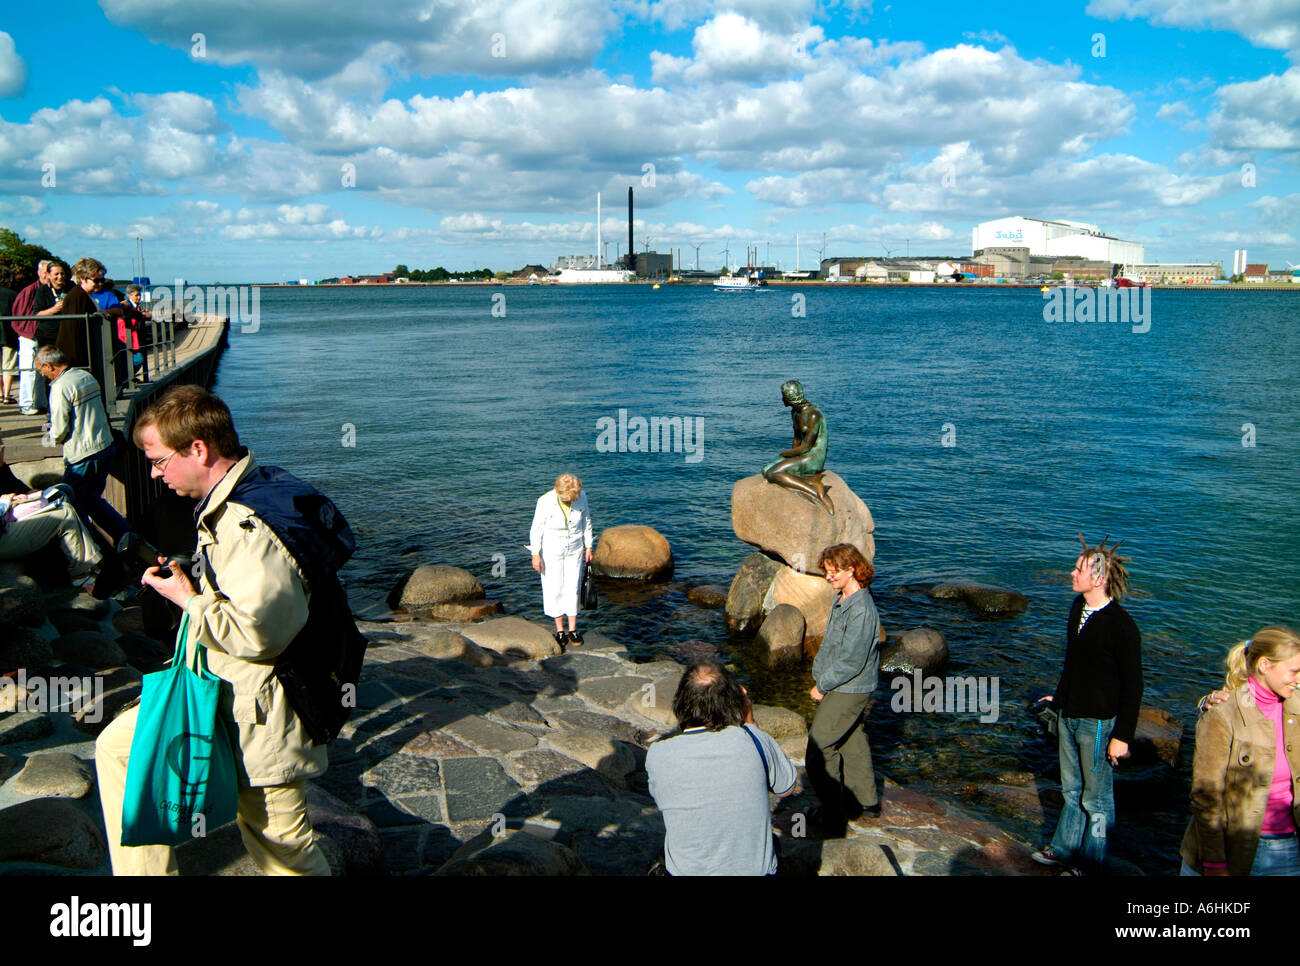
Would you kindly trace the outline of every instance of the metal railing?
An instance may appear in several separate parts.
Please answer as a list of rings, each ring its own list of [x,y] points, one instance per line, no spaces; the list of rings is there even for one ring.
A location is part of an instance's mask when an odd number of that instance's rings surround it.
[[[89,371],[100,385],[105,408],[111,414],[119,411],[119,402],[137,390],[142,383],[135,378],[134,349],[130,344],[115,343],[117,320],[93,313],[81,315],[48,315],[0,316],[0,325],[8,325],[14,321],[32,321],[48,322],[56,318],[60,325],[71,323],[83,326],[75,344],[86,347],[86,364],[75,366]],[[169,318],[147,320],[151,337],[148,344],[141,347],[144,365],[152,382],[177,368],[177,328],[186,326],[186,321],[172,314]],[[33,366],[19,370],[19,375],[30,374],[29,378],[40,378]],[[134,333],[128,330],[128,338]]]

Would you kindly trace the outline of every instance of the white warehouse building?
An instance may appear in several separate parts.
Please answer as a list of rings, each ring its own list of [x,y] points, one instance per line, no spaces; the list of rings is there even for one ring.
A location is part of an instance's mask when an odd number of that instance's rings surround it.
[[[1013,216],[981,223],[974,228],[972,234],[972,254],[991,248],[1028,247],[1030,256],[1045,257],[1065,257],[1072,256],[1118,264],[1145,263],[1144,244],[1119,239],[1103,233],[1097,225],[1063,220],[1048,220],[1019,216]]]

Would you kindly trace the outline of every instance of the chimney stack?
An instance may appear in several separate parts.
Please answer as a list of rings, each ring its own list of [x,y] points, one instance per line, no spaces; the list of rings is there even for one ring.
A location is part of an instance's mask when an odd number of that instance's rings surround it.
[[[633,232],[633,219],[634,215],[633,192],[633,187],[629,185],[628,192],[628,269],[635,271],[635,252]]]

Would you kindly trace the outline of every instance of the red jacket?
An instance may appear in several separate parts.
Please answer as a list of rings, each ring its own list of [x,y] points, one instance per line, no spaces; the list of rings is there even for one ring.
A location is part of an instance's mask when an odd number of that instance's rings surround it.
[[[40,283],[35,281],[24,288],[16,295],[11,310],[13,315],[19,316],[32,314],[32,308]],[[15,320],[11,322],[12,328],[21,338],[34,339],[39,320],[32,319],[23,321]]]

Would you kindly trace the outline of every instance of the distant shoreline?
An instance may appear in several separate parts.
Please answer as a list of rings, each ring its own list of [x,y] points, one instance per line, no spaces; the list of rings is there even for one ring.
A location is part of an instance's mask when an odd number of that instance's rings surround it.
[[[1041,289],[1044,283],[919,283],[899,282],[883,283],[849,282],[835,283],[820,279],[792,280],[768,280],[767,287],[795,288],[900,289],[949,289],[965,291],[974,290]],[[430,287],[479,287],[528,286],[532,284],[525,278],[487,281],[382,283],[321,283],[309,285],[289,284],[280,282],[260,283],[207,283],[226,285],[255,285],[261,288],[290,289],[396,289]],[[1235,283],[1223,284],[1186,283],[1182,284],[1152,284],[1148,287],[1154,290],[1200,291],[1215,292],[1292,291],[1300,294],[1300,284],[1276,283]],[[639,279],[625,282],[583,283],[541,283],[540,287],[574,288],[644,286],[677,287],[711,287],[713,279],[668,282],[654,279]],[[1047,283],[1048,288],[1067,287],[1059,283]],[[1080,282],[1075,288],[1096,287]],[[191,282],[195,286],[203,283]]]

